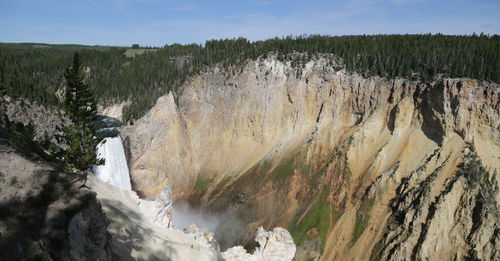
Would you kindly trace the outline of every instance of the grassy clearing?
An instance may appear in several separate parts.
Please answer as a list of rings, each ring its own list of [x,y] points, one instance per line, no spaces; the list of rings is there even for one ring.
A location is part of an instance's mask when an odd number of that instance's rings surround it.
[[[312,167],[310,163],[302,161],[298,156],[295,159],[292,157],[285,159],[273,170],[274,174],[274,177],[278,179],[285,179],[290,177],[294,175],[295,171],[296,170],[302,174],[304,175],[308,175],[311,171]]]
[[[259,163],[258,163],[237,180],[236,183],[237,183],[244,186],[245,187],[250,187],[261,186],[258,184],[261,184],[264,179],[266,173],[268,173],[270,168],[271,168],[271,163],[268,161],[263,161]]]
[[[380,253],[384,247],[384,244],[382,239],[376,243],[372,251],[370,258],[370,260],[377,261],[379,261],[381,258]]]
[[[31,46],[34,48],[48,48],[51,46],[40,44],[35,44]]]
[[[216,186],[215,190],[216,192],[221,191],[224,187],[232,178],[232,176],[230,175],[228,175],[224,177]]]
[[[296,166],[299,171],[303,174],[308,174],[311,170],[311,165],[308,161],[308,163],[306,163],[297,158],[297,161]]]
[[[307,232],[313,229],[317,229],[321,240],[321,252],[323,252],[327,233],[330,226],[330,205],[327,200],[327,198],[329,191],[328,189],[324,189],[311,201],[313,205],[308,212],[300,222],[297,221],[303,213],[303,211],[299,211],[292,222],[290,227],[290,231],[293,238],[296,244],[299,245],[308,239]]]
[[[286,179],[294,175],[293,161],[291,160],[285,160],[281,162],[281,164],[276,167],[273,172],[274,172],[273,178],[274,177],[279,180]]]
[[[332,209],[333,219],[334,222],[336,223],[340,218],[343,214],[345,212],[341,211],[337,211],[336,209]]]
[[[159,50],[157,49],[127,49],[124,54],[126,57],[135,58],[137,56],[139,56],[147,52],[153,52]]]
[[[223,187],[229,180],[231,180],[232,177],[229,175],[228,175],[224,177],[219,184]]]
[[[216,174],[215,174],[210,178],[203,178],[199,177],[196,181],[195,186],[196,189],[202,192],[206,192],[208,189],[208,188],[213,182],[216,176]]]
[[[370,219],[369,213],[372,208],[374,204],[375,199],[371,199],[363,202],[362,203],[357,212],[355,226],[349,247],[353,247],[356,242],[362,234],[366,228],[368,224],[368,220]]]
[[[234,196],[242,191],[252,192],[254,188],[261,187],[266,173],[268,173],[271,167],[271,163],[267,161],[261,161],[250,169],[244,174],[240,176],[227,176],[218,184],[216,188],[213,192],[218,193],[216,192],[222,191],[211,204],[211,209],[224,209]],[[232,183],[224,189],[222,189],[228,182]]]

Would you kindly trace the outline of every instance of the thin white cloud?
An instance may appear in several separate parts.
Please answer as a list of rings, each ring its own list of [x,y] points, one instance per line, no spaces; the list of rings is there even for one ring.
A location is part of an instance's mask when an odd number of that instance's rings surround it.
[[[170,11],[191,11],[195,9],[197,7],[194,5],[188,4],[190,5],[186,5],[174,7],[169,8]]]
[[[327,19],[345,19],[350,17],[359,15],[363,13],[367,13],[373,10],[371,7],[367,6],[362,6],[364,7],[358,7],[346,10],[340,10],[332,12],[320,18]]]
[[[99,8],[103,8],[101,7],[103,6],[94,0],[88,0],[88,2],[95,6]]]

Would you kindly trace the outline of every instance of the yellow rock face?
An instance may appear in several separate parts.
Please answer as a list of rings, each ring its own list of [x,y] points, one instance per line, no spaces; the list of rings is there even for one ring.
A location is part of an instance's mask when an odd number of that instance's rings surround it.
[[[500,181],[500,89],[498,85],[463,79],[446,79],[427,84],[398,79],[364,78],[358,75],[334,70],[326,59],[318,58],[308,62],[297,79],[297,69],[270,57],[247,63],[241,73],[232,74],[230,69],[215,68],[191,79],[186,85],[176,104],[172,93],[163,96],[146,116],[122,130],[122,135],[130,137],[132,158],[130,164],[133,186],[142,196],[153,197],[167,184],[173,184],[173,197],[187,199],[208,209],[221,210],[231,206],[245,215],[246,230],[242,232],[241,238],[254,238],[249,233],[261,225],[268,229],[275,226],[296,227],[291,232],[295,239],[300,236],[300,227],[311,220],[315,205],[326,204],[330,221],[326,229],[314,226],[305,228],[308,235],[296,253],[306,256],[321,252],[323,260],[367,260],[379,253],[386,253],[379,243],[386,233],[394,211],[390,206],[406,182],[410,188],[421,186],[421,181],[433,174],[428,193],[421,197],[429,204],[446,188],[445,182],[454,176],[467,142],[473,142],[485,166],[491,170],[498,169],[496,178]],[[446,259],[456,253],[453,249],[467,244],[456,243],[461,232],[453,232],[455,243],[442,243],[438,252],[427,251],[427,246],[433,242],[430,234],[419,243],[418,230],[410,235],[395,252],[403,259],[412,258],[412,247],[419,244],[422,258],[436,254]],[[444,200],[459,207],[458,186]],[[323,191],[328,192],[324,200],[317,196]],[[320,241],[321,249],[315,249],[312,243]],[[450,217],[443,214],[437,225]]]

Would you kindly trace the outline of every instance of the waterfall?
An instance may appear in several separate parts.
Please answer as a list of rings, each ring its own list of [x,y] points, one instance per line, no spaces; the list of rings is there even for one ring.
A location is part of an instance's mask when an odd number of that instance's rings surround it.
[[[98,144],[96,153],[98,158],[101,158],[105,160],[105,164],[103,165],[93,166],[93,171],[96,176],[103,181],[124,190],[131,190],[131,186],[129,172],[121,138],[119,135],[115,137],[108,137],[106,138]]]

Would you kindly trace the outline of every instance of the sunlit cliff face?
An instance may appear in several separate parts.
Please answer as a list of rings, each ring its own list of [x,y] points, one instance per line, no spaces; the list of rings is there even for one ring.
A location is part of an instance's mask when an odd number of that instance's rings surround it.
[[[500,90],[499,85],[464,79],[445,79],[426,84],[399,79],[388,80],[377,77],[367,78],[337,70],[323,58],[313,59],[299,69],[271,58],[246,63],[242,70],[215,68],[190,79],[176,104],[172,93],[161,97],[151,111],[132,126],[124,127],[122,134],[131,138],[131,160],[130,165],[133,188],[146,197],[153,197],[167,184],[172,184],[174,199],[184,199],[210,213],[232,210],[227,220],[235,219],[244,224],[244,229],[235,233],[237,240],[248,243],[259,225],[269,228],[280,226],[289,228],[299,248],[296,254],[311,257],[321,253],[325,260],[338,259],[370,258],[381,253],[383,258],[390,258],[386,253],[393,251],[402,259],[438,255],[446,259],[457,253],[454,249],[494,243],[461,240],[469,231],[472,223],[462,218],[441,214],[429,217],[429,209],[442,203],[433,203],[438,195],[464,213],[472,212],[476,203],[464,204],[468,198],[460,197],[459,190],[472,198],[476,197],[465,184],[453,190],[446,181],[454,177],[468,143],[473,143],[482,162],[492,172],[500,167]],[[405,212],[415,212],[413,229],[393,220],[399,206],[394,205],[401,193],[412,190],[408,200],[416,200],[423,204],[407,206]],[[396,227],[412,237],[396,237],[400,245],[384,248],[387,230]],[[445,243],[424,230],[432,223],[451,239]],[[424,247],[440,241],[442,250],[431,251]],[[465,229],[454,231],[446,224],[462,224]],[[482,250],[481,254],[493,256],[496,252]],[[499,194],[495,194],[496,203],[491,206],[498,209]],[[418,249],[410,255],[403,249]],[[492,238],[484,226],[484,237]],[[490,227],[498,227],[498,222],[494,220]]]

